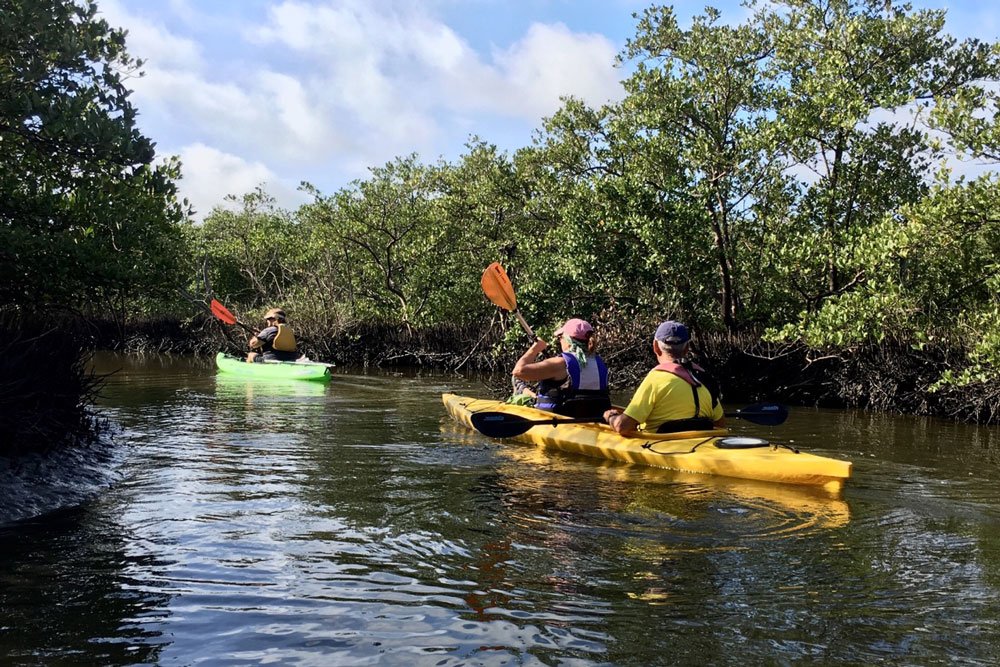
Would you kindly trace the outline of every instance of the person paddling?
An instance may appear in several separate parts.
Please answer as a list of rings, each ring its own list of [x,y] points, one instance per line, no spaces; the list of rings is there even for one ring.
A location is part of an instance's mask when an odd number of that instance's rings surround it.
[[[264,316],[266,327],[256,334],[248,343],[252,351],[247,354],[247,362],[286,361],[293,361],[300,356],[296,351],[296,342],[293,329],[285,323],[286,317],[284,310],[273,308],[266,312]]]
[[[702,430],[725,426],[724,410],[718,399],[704,384],[704,369],[686,359],[690,348],[690,335],[686,325],[675,321],[667,321],[660,324],[655,333],[652,345],[658,364],[644,379],[623,412],[615,407],[603,413],[604,420],[619,434],[632,434],[641,429],[646,432],[675,432],[689,430]]]
[[[571,417],[598,417],[611,406],[608,388],[608,371],[603,361],[596,351],[596,340],[592,326],[582,319],[572,318],[556,331],[555,335],[559,337],[561,355],[540,361],[534,361],[548,345],[544,340],[537,339],[516,363],[512,372],[515,386],[519,387],[518,382],[538,382],[538,389],[534,401],[535,407]]]

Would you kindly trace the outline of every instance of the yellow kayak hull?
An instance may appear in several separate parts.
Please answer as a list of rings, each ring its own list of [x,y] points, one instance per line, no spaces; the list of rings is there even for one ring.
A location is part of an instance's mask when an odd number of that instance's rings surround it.
[[[558,426],[539,425],[512,439],[546,448],[592,457],[657,467],[680,471],[773,482],[821,487],[829,491],[839,491],[851,474],[852,462],[805,453],[798,453],[783,447],[762,447],[750,449],[729,449],[715,446],[719,440],[730,434],[724,429],[626,437],[616,433],[605,424],[567,424]],[[478,412],[503,412],[534,420],[552,418],[553,414],[529,407],[512,405],[499,401],[443,394],[442,399],[450,417],[472,429],[471,416]]]

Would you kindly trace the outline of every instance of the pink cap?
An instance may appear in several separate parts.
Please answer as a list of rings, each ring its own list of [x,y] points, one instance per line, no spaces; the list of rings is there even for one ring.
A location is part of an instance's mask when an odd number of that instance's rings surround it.
[[[593,331],[593,327],[586,321],[578,318],[573,318],[565,322],[564,325],[555,331],[555,335],[559,335],[564,334],[572,338],[579,340],[586,340],[587,334]]]

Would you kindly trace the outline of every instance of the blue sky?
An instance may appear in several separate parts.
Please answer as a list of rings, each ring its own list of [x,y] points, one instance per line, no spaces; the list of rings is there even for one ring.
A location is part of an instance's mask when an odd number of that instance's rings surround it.
[[[286,208],[308,201],[296,188],[305,180],[329,194],[397,156],[416,153],[426,162],[457,159],[472,134],[511,152],[528,144],[543,118],[558,109],[560,95],[575,95],[596,106],[621,97],[622,70],[614,68],[614,58],[634,32],[634,14],[650,4],[633,0],[210,0],[97,0],[102,15],[113,25],[129,29],[129,52],[145,60],[144,76],[130,81],[141,130],[156,142],[159,155],[180,155],[183,165],[182,195],[191,201],[199,219],[230,194],[242,195],[261,183]],[[998,12],[988,3],[964,1],[914,3],[917,7],[948,8],[948,30],[953,36],[998,41]],[[749,14],[738,2],[712,2],[729,22],[738,22]],[[705,2],[676,2],[675,12],[682,20],[702,12]]]

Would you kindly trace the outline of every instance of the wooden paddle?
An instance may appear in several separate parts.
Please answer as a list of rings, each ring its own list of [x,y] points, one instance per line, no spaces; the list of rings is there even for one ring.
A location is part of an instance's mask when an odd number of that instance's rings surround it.
[[[213,299],[210,304],[212,314],[220,320],[228,324],[240,326],[252,335],[256,335],[256,332],[244,323],[238,321],[234,315],[222,304],[218,301]]]
[[[567,418],[555,416],[551,418],[533,420],[515,414],[503,412],[477,412],[470,417],[474,428],[484,435],[496,438],[511,438],[522,434],[537,425],[546,425],[557,426],[563,424],[586,423],[603,423],[603,417],[581,418]],[[774,426],[782,424],[788,417],[788,409],[782,405],[769,403],[753,404],[742,409],[725,413],[726,418],[742,419],[759,425]]]
[[[536,335],[520,314],[517,308],[517,302],[513,287],[506,272],[499,262],[494,262],[487,267],[483,274],[481,283],[484,293],[497,306],[513,313],[525,331],[533,341],[537,339]]]

